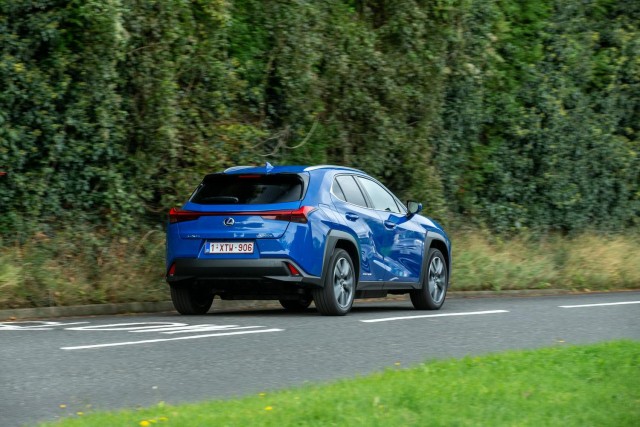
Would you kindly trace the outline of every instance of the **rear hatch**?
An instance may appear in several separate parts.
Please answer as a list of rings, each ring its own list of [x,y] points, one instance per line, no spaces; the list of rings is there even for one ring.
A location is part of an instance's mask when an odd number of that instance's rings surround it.
[[[172,210],[169,221],[178,223],[180,237],[188,239],[222,239],[226,240],[243,239],[278,238],[284,234],[290,222],[306,222],[306,214],[299,209],[306,187],[306,176],[297,174],[212,174],[207,176],[197,188],[182,210]]]

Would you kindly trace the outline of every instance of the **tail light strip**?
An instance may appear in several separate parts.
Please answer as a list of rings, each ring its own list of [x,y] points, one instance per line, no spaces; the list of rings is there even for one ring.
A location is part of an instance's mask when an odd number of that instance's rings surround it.
[[[308,216],[317,208],[310,206],[304,206],[295,210],[254,211],[252,212],[200,212],[183,210],[178,208],[172,208],[169,213],[169,222],[174,223],[195,220],[203,216],[260,216],[264,219],[285,221],[289,222],[304,223],[308,223]]]

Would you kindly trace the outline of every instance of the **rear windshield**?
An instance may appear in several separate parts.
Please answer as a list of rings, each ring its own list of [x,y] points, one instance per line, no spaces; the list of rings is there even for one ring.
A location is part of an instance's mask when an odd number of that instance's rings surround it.
[[[191,198],[192,203],[211,205],[220,204],[271,204],[298,201],[302,199],[304,183],[301,177],[294,174],[254,175],[235,175],[215,174],[206,176]]]

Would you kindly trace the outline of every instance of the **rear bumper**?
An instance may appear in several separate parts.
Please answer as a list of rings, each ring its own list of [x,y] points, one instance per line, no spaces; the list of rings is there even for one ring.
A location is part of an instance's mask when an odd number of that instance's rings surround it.
[[[295,285],[310,285],[321,286],[321,277],[306,275],[298,264],[288,259],[268,258],[260,259],[176,259],[174,274],[166,277],[168,283],[190,282],[204,282],[214,284],[221,284],[237,282],[252,282],[256,284],[277,282]],[[293,265],[299,271],[301,275],[292,275],[286,263]]]

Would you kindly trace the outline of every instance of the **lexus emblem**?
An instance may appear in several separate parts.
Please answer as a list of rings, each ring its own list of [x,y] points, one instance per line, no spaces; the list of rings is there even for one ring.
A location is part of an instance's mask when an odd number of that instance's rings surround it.
[[[226,226],[233,226],[235,222],[235,220],[231,217],[227,218],[226,218],[223,223]]]

